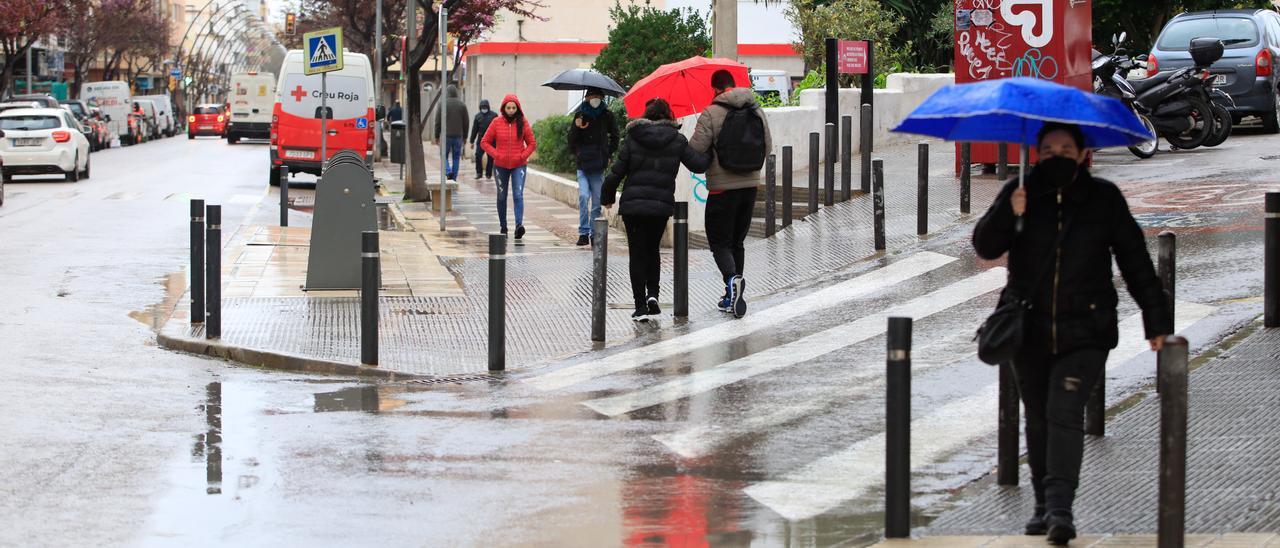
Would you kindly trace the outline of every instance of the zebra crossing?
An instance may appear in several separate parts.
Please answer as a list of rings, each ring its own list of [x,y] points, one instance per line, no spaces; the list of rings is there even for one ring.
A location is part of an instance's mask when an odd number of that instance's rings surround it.
[[[680,459],[710,458],[739,440],[776,434],[779,428],[822,414],[826,410],[883,392],[883,354],[866,352],[866,343],[884,335],[888,316],[913,317],[929,333],[928,342],[917,347],[912,376],[938,372],[963,363],[977,363],[969,337],[990,309],[980,298],[989,297],[1004,286],[1007,272],[1002,266],[975,270],[947,255],[922,251],[811,294],[759,311],[755,315],[525,379],[524,383],[541,391],[561,390],[602,378],[632,373],[643,386],[586,399],[579,404],[608,418],[620,418],[642,410],[686,401],[740,383],[775,375],[843,349],[854,364],[838,383],[816,387],[813,397],[796,401],[763,400],[727,417],[701,414],[651,438]],[[885,441],[882,426],[870,425],[846,446],[803,458],[743,488],[743,494],[790,521],[810,519],[872,494],[884,481]],[[913,470],[941,463],[995,430],[998,383],[982,381],[973,389],[954,394],[911,421]],[[714,345],[725,345],[787,321],[819,313],[856,299],[882,297],[901,288],[897,285],[949,266],[945,274],[915,283],[935,286],[912,294],[893,305],[840,321],[838,325],[719,363],[698,365],[673,376],[664,376],[655,381],[644,380],[665,360],[679,359]],[[1140,311],[1120,320],[1120,344],[1110,355],[1106,366],[1110,371],[1148,352]],[[1180,301],[1176,306],[1176,327],[1180,331],[1213,313],[1216,307]]]

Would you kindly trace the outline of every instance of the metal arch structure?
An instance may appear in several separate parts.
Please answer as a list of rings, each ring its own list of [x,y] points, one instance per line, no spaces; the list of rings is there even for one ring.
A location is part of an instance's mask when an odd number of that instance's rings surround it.
[[[215,21],[211,19],[208,23],[208,31],[202,31],[193,41],[193,45],[188,51],[188,56],[195,55],[207,56],[208,42],[212,36],[220,36],[227,32],[229,26],[243,20],[242,13],[252,13],[241,4],[236,4],[226,18]]]
[[[200,91],[199,95],[203,96],[206,91],[206,86],[210,80],[215,79],[220,72],[218,65],[225,59],[225,52],[230,50],[225,42],[219,42],[206,54],[193,47],[191,53],[200,55],[200,59],[209,64],[200,71],[204,80],[201,85],[197,86]],[[248,18],[237,17],[224,20],[221,26],[210,30],[210,33],[205,35],[231,36],[233,32],[241,32],[243,25],[253,22]],[[208,47],[207,40],[202,42]],[[238,11],[232,13],[242,13]]]
[[[231,55],[245,50],[248,44],[245,31],[254,28],[238,24],[227,30],[227,40],[219,45],[215,50],[213,67],[215,79],[222,83],[228,80],[232,69],[228,65],[233,59]],[[253,25],[256,21],[245,19],[248,24]]]

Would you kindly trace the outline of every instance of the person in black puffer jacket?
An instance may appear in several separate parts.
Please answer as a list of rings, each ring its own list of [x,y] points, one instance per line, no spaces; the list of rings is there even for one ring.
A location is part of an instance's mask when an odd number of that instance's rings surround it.
[[[1083,409],[1106,364],[1108,352],[1118,344],[1117,295],[1111,266],[1113,253],[1129,292],[1142,310],[1145,337],[1156,351],[1174,328],[1169,306],[1147,250],[1143,233],[1118,186],[1091,175],[1084,163],[1088,155],[1085,137],[1077,125],[1045,124],[1038,135],[1040,159],[1022,188],[1015,179],[1007,184],[976,226],[972,241],[978,255],[991,261],[1008,252],[1009,280],[1000,300],[1025,299],[1030,302],[1022,347],[1013,364],[1026,414],[1026,436],[1036,509],[1026,528],[1027,534],[1048,534],[1051,544],[1065,544],[1075,536],[1072,508],[1079,477],[1083,448]],[[1021,214],[1022,230],[1016,228]]]
[[[647,102],[644,117],[630,122],[617,159],[604,180],[601,202],[606,209],[614,205],[618,186],[626,180],[619,209],[625,223],[630,259],[630,275],[636,309],[632,316],[634,321],[645,321],[660,314],[658,299],[660,272],[659,245],[669,219],[674,213],[676,177],[682,163],[693,172],[701,173],[707,169],[710,158],[690,148],[686,137],[681,135],[669,104],[659,97]]]

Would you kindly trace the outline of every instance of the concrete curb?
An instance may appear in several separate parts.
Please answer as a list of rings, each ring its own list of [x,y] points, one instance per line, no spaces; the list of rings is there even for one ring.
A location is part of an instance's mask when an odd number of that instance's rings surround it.
[[[373,367],[311,358],[279,352],[267,351],[230,345],[217,340],[210,340],[168,335],[162,331],[157,333],[157,342],[160,347],[170,350],[229,360],[243,365],[283,371],[351,376],[359,378],[393,381],[399,380],[429,378],[425,376],[409,374],[380,369]]]

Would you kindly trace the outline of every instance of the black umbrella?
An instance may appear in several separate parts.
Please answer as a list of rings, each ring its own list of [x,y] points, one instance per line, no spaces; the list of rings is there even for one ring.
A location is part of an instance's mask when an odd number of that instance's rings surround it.
[[[588,69],[573,69],[562,72],[541,85],[554,89],[566,91],[573,90],[586,90],[590,88],[597,88],[607,95],[618,97],[627,93],[612,79],[596,71]]]

